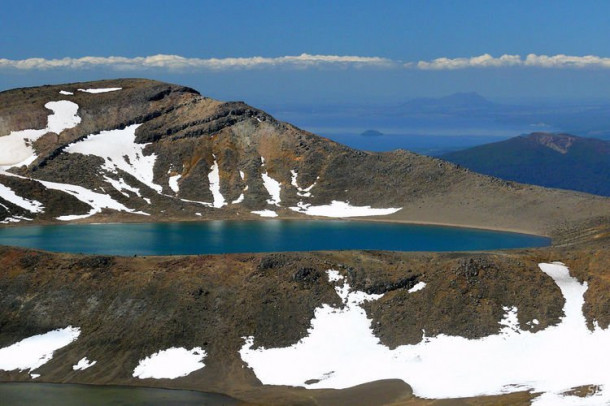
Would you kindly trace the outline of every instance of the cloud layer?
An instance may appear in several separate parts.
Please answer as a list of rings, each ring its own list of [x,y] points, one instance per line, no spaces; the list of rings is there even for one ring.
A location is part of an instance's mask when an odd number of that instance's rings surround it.
[[[112,56],[108,57],[91,57],[52,59],[34,58],[19,60],[0,59],[0,69],[38,70],[57,69],[83,69],[100,67],[121,70],[157,69],[172,70],[215,70],[248,69],[278,67],[304,68],[337,66],[342,67],[390,67],[396,63],[386,58],[374,57],[323,55],[311,55],[306,53],[297,56],[265,57],[214,58],[205,59],[199,58],[187,58],[176,55],[158,55],[132,58]]]
[[[472,68],[493,68],[514,67],[519,66],[526,67],[570,69],[591,68],[610,68],[610,58],[590,55],[586,56],[572,56],[560,54],[553,56],[530,54],[523,58],[518,55],[503,55],[499,57],[494,57],[488,54],[467,58],[440,58],[429,61],[420,61],[416,64],[410,63],[404,65],[410,68],[414,67],[424,70],[450,70]]]
[[[523,58],[519,55],[502,55],[497,57],[487,54],[471,57],[448,58],[444,57],[426,61],[408,62],[379,57],[327,55],[313,55],[305,53],[297,56],[264,57],[196,58],[188,58],[176,55],[157,55],[133,58],[116,56],[100,57],[63,58],[58,59],[33,58],[18,60],[0,59],[0,70],[40,70],[61,69],[78,70],[96,68],[107,68],[122,71],[154,69],[176,71],[219,71],[245,69],[285,68],[292,69],[325,68],[333,67],[346,68],[406,69],[427,70],[444,70],[523,67],[563,69],[610,69],[610,58],[597,56],[543,55],[530,54]]]

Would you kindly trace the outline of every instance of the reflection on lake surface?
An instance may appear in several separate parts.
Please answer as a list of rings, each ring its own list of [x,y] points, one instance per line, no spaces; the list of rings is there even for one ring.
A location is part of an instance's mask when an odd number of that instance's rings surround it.
[[[184,390],[173,390],[137,387],[103,386],[68,384],[21,383],[0,383],[0,405],[7,406],[40,405],[51,406],[105,406],[109,405],[134,406],[160,405],[167,406],[195,405],[199,406],[204,405],[214,406],[221,405],[236,405],[241,403],[236,400],[224,395]]]
[[[96,224],[16,227],[0,229],[0,244],[20,246],[60,252],[118,255],[151,255],[210,254],[248,252],[298,251],[364,249],[407,251],[456,251],[502,249],[550,245],[550,238],[513,233],[451,227],[411,225],[392,223],[349,221],[321,221],[267,220],[263,221],[218,221],[170,223],[118,224]]]

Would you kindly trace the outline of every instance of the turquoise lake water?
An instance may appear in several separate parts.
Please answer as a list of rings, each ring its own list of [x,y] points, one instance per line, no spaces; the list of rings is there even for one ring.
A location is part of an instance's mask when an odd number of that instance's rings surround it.
[[[217,254],[224,253],[363,249],[405,251],[460,251],[502,249],[546,246],[550,244],[550,238],[514,233],[451,227],[410,225],[392,223],[349,221],[326,221],[266,220],[262,221],[217,221],[170,223],[60,225],[56,226],[33,226],[4,228],[0,229],[0,244],[26,247],[58,252],[65,252],[129,256],[138,255]]]

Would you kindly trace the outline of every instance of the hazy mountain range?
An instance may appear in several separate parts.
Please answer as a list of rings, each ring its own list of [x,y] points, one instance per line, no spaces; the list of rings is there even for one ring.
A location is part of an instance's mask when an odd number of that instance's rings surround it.
[[[484,145],[443,155],[441,158],[468,168],[474,171],[508,180],[549,187],[577,190],[606,196],[610,196],[610,142],[592,138],[584,138],[566,134],[533,133],[525,136],[520,136],[503,141]]]
[[[598,102],[524,101],[506,103],[492,101],[475,92],[464,92],[437,98],[417,98],[400,103],[373,104],[369,103],[301,105],[270,105],[265,108],[275,116],[308,130],[356,148],[374,151],[386,151],[401,148],[424,154],[436,156],[455,151],[538,131],[574,134],[578,136],[610,139],[610,103]],[[385,135],[372,140],[357,136],[366,130],[377,130]]]

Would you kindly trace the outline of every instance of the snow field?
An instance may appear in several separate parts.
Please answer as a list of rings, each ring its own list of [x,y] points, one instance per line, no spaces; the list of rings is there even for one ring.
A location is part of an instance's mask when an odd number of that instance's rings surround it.
[[[168,349],[157,352],[139,362],[138,366],[134,369],[133,376],[140,379],[152,378],[155,379],[173,379],[185,376],[196,370],[203,368],[205,365],[203,361],[207,355],[205,351],[198,347],[188,350],[184,348],[179,348],[173,347]]]
[[[587,329],[582,309],[587,286],[570,277],[568,268],[559,263],[540,264],[540,269],[554,279],[565,298],[564,317],[559,324],[536,333],[519,329],[517,307],[505,307],[500,334],[472,340],[461,337],[442,335],[425,338],[417,345],[404,345],[392,350],[382,345],[372,332],[370,320],[360,305],[364,300],[376,300],[381,296],[352,291],[337,271],[328,271],[329,282],[337,284],[343,280],[343,286],[334,286],[343,303],[343,308],[334,308],[326,304],[317,309],[307,336],[289,348],[252,349],[254,337],[245,337],[245,343],[239,353],[264,384],[302,386],[313,388],[344,388],[375,380],[398,378],[410,384],[417,396],[428,398],[452,398],[500,394],[525,390],[545,393],[534,401],[534,405],[580,404],[604,404],[610,402],[610,374],[606,371],[610,361],[610,331],[597,328],[593,332]],[[580,398],[564,394],[571,388],[585,385],[600,385],[601,389],[589,398]]]
[[[278,217],[278,215],[275,211],[271,210],[262,210],[258,211],[251,211],[251,213],[256,214],[262,217],[268,217],[272,218],[274,217]]]
[[[1,221],[0,220],[0,224],[4,224],[17,223],[21,221],[32,221],[33,219],[22,216],[14,215],[15,216],[8,217]]]
[[[53,111],[53,114],[49,115],[48,118],[47,131],[59,134],[66,129],[74,128],[81,122],[81,118],[77,114],[79,106],[75,103],[63,100],[64,101],[54,101],[46,103],[45,107]]]
[[[333,217],[337,218],[352,217],[367,216],[390,215],[402,209],[400,208],[371,208],[371,206],[353,206],[346,202],[334,200],[329,204],[327,205],[312,206],[312,205],[299,202],[296,207],[288,207],[293,211],[313,216]]]
[[[81,118],[77,114],[79,106],[74,102],[62,100],[64,101],[54,101],[46,103],[45,107],[53,112],[47,118],[47,126],[43,129],[29,129],[18,131],[14,131],[5,136],[0,136],[0,169],[7,169],[14,166],[30,165],[37,157],[31,144],[45,134],[51,132],[59,134],[66,129],[73,128],[81,122]]]
[[[71,215],[61,216],[56,219],[63,221],[68,221],[85,218],[101,212],[104,208],[120,211],[124,211],[144,215],[149,215],[146,213],[130,209],[110,197],[109,195],[97,193],[83,187],[74,185],[46,181],[36,180],[49,189],[62,191],[75,197],[79,200],[89,205],[92,209],[88,214],[80,215]]]
[[[126,197],[129,197],[129,194],[125,192],[125,190],[131,192],[135,194],[139,197],[141,197],[139,188],[133,187],[126,183],[124,179],[121,177],[117,180],[111,178],[105,175],[104,180],[112,185],[115,189],[121,193]]]
[[[10,346],[6,347],[0,349],[0,370],[8,371],[17,370],[34,370],[51,360],[54,352],[59,349],[66,346],[76,340],[80,334],[80,328],[69,326],[63,329],[52,330],[46,333],[26,338]]]
[[[135,124],[121,129],[105,131],[95,134],[90,135],[83,140],[70,144],[64,149],[65,152],[96,156],[105,160],[102,169],[119,176],[118,170],[121,170],[129,174],[158,193],[161,193],[162,187],[153,181],[153,170],[156,159],[156,154],[144,155],[144,148],[149,144],[139,144],[135,143],[135,133],[137,129],[141,124]]]
[[[42,203],[35,200],[30,200],[17,195],[13,190],[6,186],[0,184],[0,198],[1,198],[22,208],[32,213],[40,213],[44,211]]]
[[[78,91],[93,94],[105,93],[110,92],[121,90],[123,89],[119,87],[117,88],[96,88],[82,89],[78,89]]]
[[[83,187],[75,185],[31,179],[40,183],[48,189],[61,191],[71,195],[91,207],[91,211],[83,215],[65,215],[56,218],[61,221],[69,221],[86,218],[101,212],[104,208],[120,211],[124,211],[142,215],[150,215],[141,211],[137,211],[128,208],[110,197],[109,195],[97,193]],[[13,216],[16,220],[5,219],[15,223],[20,220],[32,220],[18,216]],[[22,179],[30,179],[8,172],[3,172],[4,175],[16,177]],[[126,188],[131,188],[130,186],[125,184]]]

